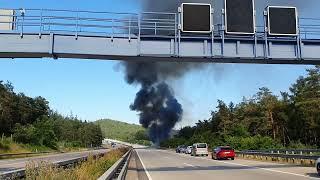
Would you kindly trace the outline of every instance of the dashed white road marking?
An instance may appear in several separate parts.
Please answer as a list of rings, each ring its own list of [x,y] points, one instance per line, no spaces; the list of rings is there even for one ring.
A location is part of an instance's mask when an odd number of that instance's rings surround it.
[[[192,167],[196,167],[194,165],[186,163],[183,163],[184,165]]]

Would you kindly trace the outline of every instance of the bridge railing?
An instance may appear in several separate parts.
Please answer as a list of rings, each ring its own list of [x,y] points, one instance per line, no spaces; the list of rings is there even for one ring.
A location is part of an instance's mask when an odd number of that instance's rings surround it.
[[[131,13],[120,13],[97,11],[69,10],[39,9],[6,9],[15,11],[14,15],[8,15],[0,14],[0,18],[8,16],[14,18],[14,22],[2,21],[0,24],[4,24],[13,23],[13,30],[7,31],[0,31],[2,33],[21,33],[21,35],[28,33],[39,33],[40,37],[42,33],[59,33],[68,34],[76,36],[81,35],[106,36],[111,38],[116,37],[136,38],[145,37],[173,37],[176,39],[186,37],[200,38],[204,37],[207,38],[211,36],[218,37],[227,36],[236,36],[225,34],[221,24],[214,24],[214,33],[201,35],[189,34],[179,34],[179,13],[153,12]],[[299,28],[301,38],[305,39],[320,38],[320,19],[316,18],[307,18],[303,17],[299,19]],[[251,38],[266,38],[266,34],[264,26],[257,26],[257,33]],[[245,36],[237,36],[241,38]]]

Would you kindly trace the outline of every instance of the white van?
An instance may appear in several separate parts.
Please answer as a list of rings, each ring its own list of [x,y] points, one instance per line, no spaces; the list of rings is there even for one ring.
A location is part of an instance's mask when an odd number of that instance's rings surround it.
[[[195,143],[197,144],[193,144],[192,149],[191,156],[197,156],[199,155],[204,156],[202,155],[208,156],[208,147],[206,143]]]

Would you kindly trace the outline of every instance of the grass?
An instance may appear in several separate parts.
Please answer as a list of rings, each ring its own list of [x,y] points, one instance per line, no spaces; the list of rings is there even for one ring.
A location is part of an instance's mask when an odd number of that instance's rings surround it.
[[[49,151],[53,151],[53,150],[47,147],[43,146],[38,146],[27,144],[25,144],[17,143],[11,140],[11,138],[5,138],[0,141],[0,154],[15,153],[25,153],[34,152]]]
[[[76,152],[89,150],[87,148],[75,147],[69,147],[64,145],[64,143],[60,144],[62,145],[58,147],[58,150],[56,150],[49,148],[45,146],[40,146],[28,144],[17,143],[12,140],[9,138],[5,137],[5,138],[0,139],[0,154],[15,154],[22,153],[41,152],[48,152],[52,153],[63,152]],[[16,156],[0,157],[0,159],[4,159],[21,158],[26,157],[24,156],[18,155]],[[35,155],[27,155],[30,156],[38,156],[38,154],[37,154]],[[43,155],[41,154],[39,154],[39,155]]]
[[[126,153],[127,149],[124,148],[120,149],[113,150],[105,154],[103,157],[95,159],[93,156],[90,156],[87,161],[82,163],[74,168],[70,168],[64,169],[47,162],[41,162],[39,163],[31,162],[27,164],[26,171],[26,180],[62,180],[66,179],[71,180],[95,180],[98,178],[108,169],[120,158]]]

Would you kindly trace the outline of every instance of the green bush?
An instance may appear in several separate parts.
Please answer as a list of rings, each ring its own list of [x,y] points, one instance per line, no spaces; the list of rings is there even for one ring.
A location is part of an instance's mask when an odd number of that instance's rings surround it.
[[[254,150],[273,149],[282,148],[282,147],[279,143],[275,141],[271,138],[269,137],[265,137],[258,135],[257,136],[249,137],[231,137],[233,136],[226,137],[226,143],[234,148],[238,150]]]
[[[45,146],[54,149],[58,148],[57,147],[57,139],[55,134],[53,130],[53,126],[51,121],[46,117],[42,117],[44,118],[38,120],[37,122],[32,125],[23,126],[19,124],[17,124],[14,131],[13,138],[16,142],[41,146]]]
[[[0,150],[4,150],[5,151],[9,150],[9,146],[6,144],[2,144],[4,143],[0,142]]]

